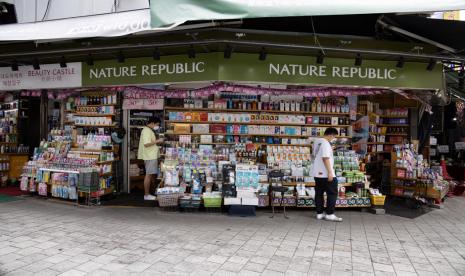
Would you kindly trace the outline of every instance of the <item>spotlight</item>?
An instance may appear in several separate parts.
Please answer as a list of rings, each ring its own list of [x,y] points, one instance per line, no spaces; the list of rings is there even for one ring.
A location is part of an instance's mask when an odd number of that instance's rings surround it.
[[[61,58],[60,65],[61,68],[66,68],[67,66],[66,59],[63,55]]]
[[[361,54],[358,53],[356,56],[355,61],[355,66],[361,66],[362,64],[362,58]]]
[[[451,121],[457,121],[457,118],[455,117],[451,119],[453,120]]]
[[[195,50],[192,44],[189,48],[187,53],[189,58],[195,58],[196,54]]]
[[[230,45],[226,45],[226,47],[224,51],[224,58],[226,59],[230,59],[232,54],[232,47]]]
[[[259,54],[259,60],[263,61],[266,60],[267,54],[267,53],[264,47],[262,47]]]
[[[434,59],[430,59],[428,65],[426,69],[429,71],[431,71],[435,68],[436,62]]]
[[[153,60],[160,60],[161,55],[159,49],[157,48],[155,48],[153,52]]]
[[[397,68],[403,68],[403,67],[405,63],[404,57],[401,56],[398,61],[396,65]]]
[[[91,54],[89,52],[87,59],[87,65],[89,66],[93,66],[94,64],[93,58]]]
[[[125,62],[125,58],[122,51],[121,50],[118,54],[118,58],[117,59],[119,63],[123,63]]]
[[[324,60],[324,56],[325,57],[323,52],[321,51],[320,50],[318,57],[317,55],[316,63],[319,64],[323,64]]]
[[[18,71],[19,69],[17,60],[15,59],[12,64],[11,66],[11,70],[14,71]]]
[[[33,69],[35,70],[39,70],[40,68],[40,64],[38,59],[36,57],[33,61]]]

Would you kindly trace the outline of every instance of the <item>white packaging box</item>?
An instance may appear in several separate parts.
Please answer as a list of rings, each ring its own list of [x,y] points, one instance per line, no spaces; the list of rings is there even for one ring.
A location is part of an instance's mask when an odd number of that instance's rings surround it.
[[[256,197],[254,198],[242,198],[242,205],[254,206],[258,206],[258,198]]]
[[[237,197],[246,198],[252,198],[256,197],[254,191],[246,191],[238,190],[237,193]]]
[[[224,205],[241,205],[241,198],[226,198],[225,196],[224,201]]]

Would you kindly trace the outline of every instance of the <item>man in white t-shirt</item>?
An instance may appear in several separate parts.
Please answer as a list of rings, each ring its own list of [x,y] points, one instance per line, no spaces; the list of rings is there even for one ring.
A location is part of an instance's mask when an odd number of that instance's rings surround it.
[[[334,169],[334,160],[332,147],[330,143],[336,139],[338,132],[335,128],[326,128],[326,130],[323,137],[315,140],[313,146],[314,161],[311,173],[315,180],[315,202],[318,220],[325,219],[329,221],[342,221],[342,218],[337,217],[334,213],[336,201],[338,194],[338,184]],[[325,191],[327,196],[326,209],[326,213],[324,206],[324,195]]]

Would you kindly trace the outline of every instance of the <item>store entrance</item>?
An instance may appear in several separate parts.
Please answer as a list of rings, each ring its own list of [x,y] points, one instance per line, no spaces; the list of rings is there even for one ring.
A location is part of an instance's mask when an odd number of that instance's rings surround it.
[[[127,123],[128,135],[128,148],[127,146],[128,166],[128,192],[132,194],[139,194],[141,195],[140,199],[143,200],[144,188],[145,169],[143,160],[138,159],[137,153],[138,153],[140,135],[142,130],[147,124],[148,119],[152,117],[157,117],[163,120],[163,110],[129,110]],[[155,193],[154,186],[160,181],[155,179],[151,186],[151,194]]]

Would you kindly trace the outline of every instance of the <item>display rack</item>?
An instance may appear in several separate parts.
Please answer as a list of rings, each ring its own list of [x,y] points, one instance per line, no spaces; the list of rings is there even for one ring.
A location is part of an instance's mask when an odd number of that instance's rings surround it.
[[[6,102],[0,104],[0,181],[4,181],[6,179],[19,179],[21,173],[21,169],[25,162],[27,162],[29,154],[29,147],[25,146],[21,144],[22,121],[28,118],[28,100],[19,98]]]
[[[311,160],[310,154],[313,139],[322,136],[326,128],[333,127],[343,134],[337,136],[342,143],[336,147],[345,150],[350,147],[349,143],[351,124],[347,100],[335,99],[340,105],[329,102],[323,103],[316,99],[300,102],[281,100],[277,102],[260,102],[257,97],[242,99],[240,95],[226,95],[226,98],[216,97],[208,99],[208,108],[206,99],[186,99],[183,106],[176,106],[169,103],[165,108],[165,133],[167,150],[172,149],[180,152],[192,152],[193,156],[186,159],[199,160],[200,167],[191,168],[193,172],[202,172],[212,165],[218,166],[218,162],[210,160],[205,156],[215,156],[221,160],[233,160],[237,166],[252,168],[256,163],[262,181],[255,183],[259,191],[258,200],[249,194],[250,182],[244,186],[237,183],[237,192],[242,194],[241,198],[233,198],[226,196],[224,199],[225,205],[256,205],[264,207],[269,205],[269,180],[266,176],[268,170],[280,167],[286,162],[299,164],[296,167],[304,167],[305,172],[300,179],[293,179],[288,173],[281,185],[289,190],[284,197],[284,205],[298,207],[313,207],[312,204],[297,204],[300,199],[304,200],[296,189],[311,188],[316,185],[308,174]],[[351,198],[358,195],[351,193],[347,200],[342,197],[337,207],[371,207],[369,197],[358,200]],[[186,165],[180,162],[186,158],[175,155],[170,150],[164,164],[172,170],[182,169]],[[340,181],[341,192],[356,190],[356,186],[351,183]],[[285,148],[292,148],[292,153],[285,153],[296,157],[282,158],[281,153],[288,152]],[[270,159],[271,147],[277,147],[278,155]],[[234,193],[223,185],[223,195]],[[217,185],[218,179],[210,183],[205,183],[206,187]],[[362,177],[362,184],[357,186],[360,190],[365,189],[364,177]],[[345,179],[351,175],[343,173],[338,177]],[[187,188],[189,193],[196,189],[189,184]],[[338,108],[346,107],[346,112],[337,112]],[[234,105],[243,105],[245,108],[230,108]],[[218,173],[224,177],[225,173],[218,167]],[[196,161],[186,164],[190,167]],[[355,167],[359,170],[359,162]]]

